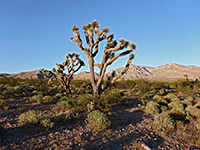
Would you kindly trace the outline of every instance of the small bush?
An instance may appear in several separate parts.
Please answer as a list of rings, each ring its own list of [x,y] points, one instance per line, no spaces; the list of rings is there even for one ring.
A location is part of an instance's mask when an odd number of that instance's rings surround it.
[[[149,100],[150,100],[150,96],[145,94],[146,95],[143,95],[140,99],[140,100],[143,105],[146,105]]]
[[[55,98],[59,99],[64,95],[61,93],[56,93],[55,97],[54,95]]]
[[[50,119],[46,118],[42,120],[41,119],[40,124],[47,130],[48,130],[53,127],[54,124]]]
[[[0,100],[0,110],[8,110],[9,106],[7,102],[4,100]]]
[[[79,118],[79,113],[73,112],[63,112],[65,113],[61,113],[55,117],[56,120],[60,122],[67,122],[71,120]]]
[[[35,90],[31,92],[31,95],[38,95],[38,91],[36,90]]]
[[[193,104],[193,98],[191,97],[189,97],[185,99],[182,101],[182,103],[187,105],[188,106],[192,106]]]
[[[178,98],[175,94],[171,93],[168,93],[165,97],[165,98],[170,99],[170,100],[174,98]]]
[[[56,110],[65,111],[72,109],[72,105],[67,101],[61,101],[57,103],[55,107]]]
[[[168,104],[169,108],[171,108],[171,112],[179,113],[184,114],[185,114],[184,107],[184,106],[181,102],[177,101],[174,101]]]
[[[43,95],[35,95],[31,97],[30,96],[30,101],[34,103],[41,104],[42,102]]]
[[[44,96],[42,99],[42,103],[52,103],[54,101],[52,97],[50,96]]]
[[[155,102],[151,101],[147,103],[146,108],[146,112],[150,114],[158,114],[160,112],[159,108],[159,104]]]
[[[187,112],[191,115],[195,117],[200,117],[200,109],[197,108],[192,106],[188,106],[186,109]]]
[[[41,126],[47,130],[53,127],[54,123],[50,121],[52,120],[49,119],[44,117],[43,113],[42,113],[39,111],[34,110],[30,110],[26,112],[21,114],[19,117],[19,122],[25,125],[27,124],[30,125],[37,125]]]
[[[35,124],[39,123],[43,118],[44,120],[44,118],[43,114],[39,111],[34,110],[30,110],[26,112],[21,114],[19,117],[19,122],[25,124]]]
[[[169,114],[163,113],[165,114],[159,114],[155,116],[154,120],[154,124],[158,126],[160,130],[164,130],[168,128],[174,128],[174,123],[172,119],[171,119]]]
[[[61,101],[65,101],[69,98],[67,96],[63,96],[58,100]]]
[[[30,101],[29,97],[24,97],[23,100],[25,102],[29,102]]]
[[[85,123],[90,126],[94,129],[100,131],[104,130],[110,126],[111,124],[111,123],[106,116],[106,115],[97,110],[93,111],[88,114],[86,120],[85,118]]]
[[[162,111],[163,112],[167,111],[168,107],[164,105],[160,105],[160,107]]]

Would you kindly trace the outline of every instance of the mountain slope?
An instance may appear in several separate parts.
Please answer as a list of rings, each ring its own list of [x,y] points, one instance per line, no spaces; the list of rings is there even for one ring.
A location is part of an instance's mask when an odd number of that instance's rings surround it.
[[[127,79],[141,79],[160,80],[175,80],[179,79],[184,78],[184,75],[186,75],[190,78],[194,80],[200,77],[200,67],[194,66],[187,66],[176,64],[169,64],[163,65],[156,67],[152,67],[136,65],[131,64],[129,69],[122,77],[122,78]],[[43,68],[38,70],[33,71],[29,72],[23,72],[16,74],[5,74],[7,73],[0,74],[0,77],[6,76],[9,77],[20,78],[24,79],[36,78],[43,79],[44,77],[42,73]],[[74,79],[89,79],[90,75],[89,76],[89,72],[82,72],[74,76]],[[123,68],[119,68],[117,69],[112,70],[105,75],[105,78],[110,75],[111,75],[112,71],[116,71],[116,75],[120,75],[121,71],[122,73]],[[98,79],[98,74],[95,73],[95,75]]]

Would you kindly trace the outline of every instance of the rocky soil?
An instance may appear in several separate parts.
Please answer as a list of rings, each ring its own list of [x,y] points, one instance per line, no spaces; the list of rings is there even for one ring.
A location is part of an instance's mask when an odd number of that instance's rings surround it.
[[[174,131],[169,131],[164,134],[159,133],[156,128],[153,124],[153,118],[138,110],[137,106],[138,102],[137,99],[133,99],[131,106],[113,106],[112,111],[106,113],[112,123],[109,129],[105,131],[101,132],[94,131],[89,127],[84,124],[84,116],[77,120],[66,123],[61,123],[55,122],[53,129],[49,131],[37,131],[27,126],[23,126],[18,123],[18,118],[20,114],[30,109],[35,108],[44,112],[46,116],[53,119],[55,113],[52,107],[56,104],[46,104],[40,105],[29,103],[24,102],[20,99],[16,100],[11,100],[6,100],[11,107],[8,111],[0,111],[0,123],[6,130],[5,134],[0,135],[0,149],[45,149],[49,150],[54,149],[76,149],[89,150],[108,149],[112,150],[129,149],[144,149],[148,150],[152,149],[177,150],[195,150],[200,149],[200,145],[196,144],[189,139],[186,133],[191,132],[189,127],[185,126],[183,129]]]

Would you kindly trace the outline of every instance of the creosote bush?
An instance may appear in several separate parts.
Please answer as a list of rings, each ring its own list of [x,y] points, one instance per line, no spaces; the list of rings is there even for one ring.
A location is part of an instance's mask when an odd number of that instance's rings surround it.
[[[85,118],[85,123],[90,126],[95,130],[101,131],[107,129],[111,124],[111,123],[106,116],[106,115],[101,112],[97,110],[93,111],[88,114],[86,120]]]
[[[74,112],[65,112],[58,114],[55,118],[57,121],[62,122],[67,122],[74,119],[78,119],[80,115],[78,114],[80,113]]]
[[[42,102],[43,95],[39,94],[41,95],[35,95],[31,97],[30,98],[30,102],[37,103],[37,104],[41,104]]]
[[[7,102],[4,100],[0,100],[0,110],[8,110],[9,106]]]
[[[47,95],[48,96],[44,96],[42,99],[42,103],[53,103],[54,101],[52,97]]]
[[[147,103],[146,108],[146,112],[150,114],[158,114],[160,112],[159,108],[159,104],[153,101],[151,101]]]
[[[195,117],[200,117],[200,109],[197,108],[192,106],[188,106],[186,109],[187,112],[191,115]]]
[[[185,114],[184,107],[184,105],[179,101],[174,101],[168,104],[169,108],[171,108],[171,112],[179,113],[184,114]]]
[[[171,119],[169,114],[165,113],[160,114],[156,115],[154,119],[154,123],[160,130],[164,130],[168,128],[174,128],[174,123],[173,119]]]
[[[21,114],[19,117],[19,122],[25,125],[27,124],[28,125],[39,125],[43,127],[47,130],[53,127],[54,123],[50,121],[52,120],[49,119],[44,117],[43,113],[39,112],[41,111],[35,110],[30,110],[26,112]]]
[[[21,114],[19,117],[19,122],[23,124],[35,124],[39,123],[43,118],[44,120],[44,118],[43,114],[39,111],[34,110],[30,110],[26,112]]]

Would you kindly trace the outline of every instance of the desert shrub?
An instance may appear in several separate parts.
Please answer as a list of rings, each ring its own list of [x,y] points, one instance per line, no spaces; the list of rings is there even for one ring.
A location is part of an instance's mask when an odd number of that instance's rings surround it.
[[[124,93],[118,90],[114,89],[112,90],[108,90],[103,93],[102,93],[100,98],[106,100],[107,100],[108,103],[119,103],[122,99],[124,95]]]
[[[39,91],[35,90],[31,92],[32,97],[33,95],[37,95],[39,93],[37,92]]]
[[[44,118],[46,119],[42,119],[40,122],[41,125],[47,130],[48,130],[53,127],[54,123],[48,118]]]
[[[172,102],[180,102],[180,100],[177,96],[176,98],[172,98],[171,101]]]
[[[143,95],[140,99],[140,100],[143,105],[146,105],[149,100],[150,100],[150,96],[145,94],[146,95]]]
[[[171,108],[171,112],[179,113],[184,114],[185,114],[184,107],[184,106],[181,102],[177,101],[174,101],[168,104],[169,108]]]
[[[174,128],[174,123],[173,119],[171,119],[170,115],[166,113],[161,113],[163,114],[159,114],[155,116],[154,120],[154,124],[157,125],[160,130],[164,130],[168,128]]]
[[[159,108],[159,104],[153,101],[151,101],[147,103],[146,108],[146,112],[150,114],[158,114],[160,112]]]
[[[5,100],[1,100],[0,98],[0,110],[8,110],[9,106],[7,102]]]
[[[195,125],[196,128],[200,130],[200,120],[198,120]]]
[[[35,95],[31,97],[30,98],[30,102],[33,102],[38,104],[42,103],[42,101],[43,95]]]
[[[163,88],[159,90],[159,94],[163,95],[167,93],[169,90],[164,88]]]
[[[25,102],[29,102],[30,101],[29,97],[24,97],[23,100]]]
[[[161,108],[162,112],[164,112],[168,110],[168,107],[164,105],[160,105],[160,110]]]
[[[58,114],[55,118],[57,121],[62,122],[67,122],[71,120],[79,118],[79,113],[75,112],[65,112]]]
[[[26,112],[21,114],[19,117],[19,122],[23,124],[35,124],[39,123],[43,118],[44,120],[44,118],[43,114],[39,111],[34,110],[30,110]]]
[[[95,130],[101,131],[106,129],[107,128],[111,125],[111,123],[106,116],[106,115],[101,112],[97,110],[96,110],[94,111],[93,111],[88,114],[86,120],[85,118],[85,123],[90,126]]]
[[[43,97],[41,102],[44,103],[52,103],[54,101],[52,97],[47,95],[48,96],[45,96]]]
[[[151,87],[151,84],[147,81],[143,79],[138,79],[140,80],[135,80],[135,84],[136,84],[133,89],[133,92],[138,92],[142,95],[143,95],[149,91],[150,91]]]
[[[72,105],[67,101],[60,101],[59,103],[58,101],[55,107],[56,110],[65,111],[72,109]]]
[[[192,106],[188,106],[187,108],[186,106],[186,111],[191,115],[195,117],[200,117],[200,109],[197,108]]]
[[[193,104],[193,98],[191,97],[189,97],[185,99],[181,102],[184,104],[188,106],[192,106]]]
[[[65,101],[69,98],[67,96],[63,96],[58,100],[61,101]]]
[[[1,125],[0,126],[0,135],[4,133],[5,131],[4,127]]]
[[[165,98],[170,99],[170,100],[174,98],[179,98],[173,93],[168,93],[165,97]]]
[[[21,123],[25,125],[27,124],[28,125],[36,125],[36,126],[38,125],[46,129],[47,130],[48,130],[53,127],[54,123],[50,121],[52,120],[49,119],[44,117],[43,113],[41,113],[41,112],[37,110],[38,111],[34,110],[30,110],[26,112],[21,114],[19,117],[19,123]]]
[[[64,95],[61,93],[56,93],[54,97],[58,99],[59,99]]]

